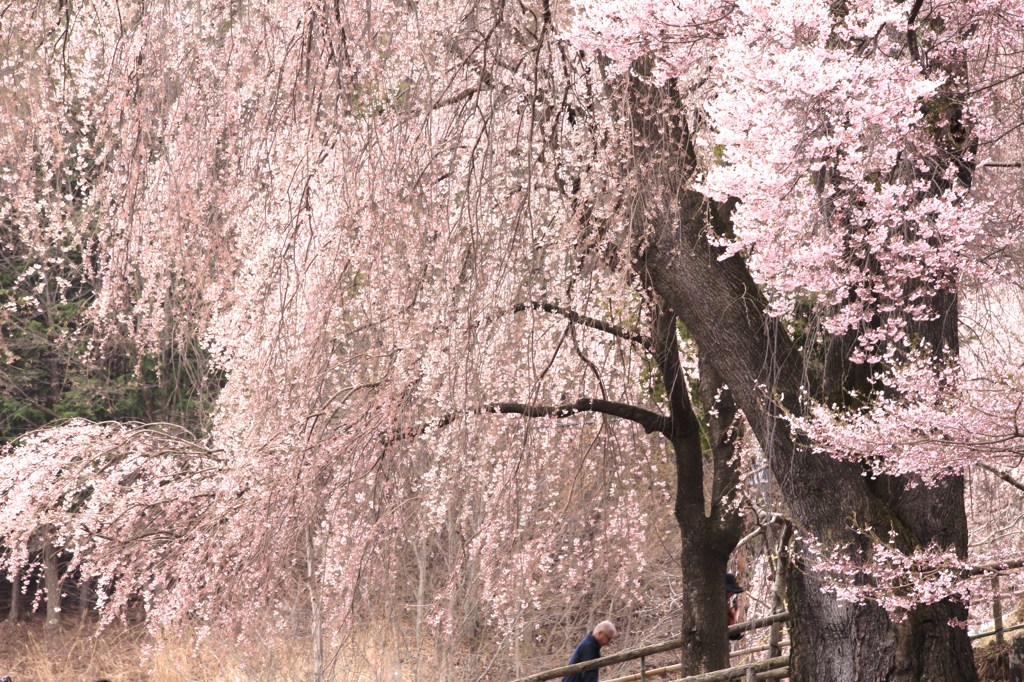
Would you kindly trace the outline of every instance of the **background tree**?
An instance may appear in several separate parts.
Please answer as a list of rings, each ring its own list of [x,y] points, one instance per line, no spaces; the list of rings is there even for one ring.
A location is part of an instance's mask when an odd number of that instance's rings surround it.
[[[423,2],[405,5],[191,3],[158,14],[149,6],[18,7],[8,20],[3,178],[3,215],[37,254],[66,238],[82,249],[81,276],[96,287],[88,320],[151,353],[199,347],[221,392],[193,438],[177,429],[77,422],[27,438],[4,460],[11,474],[1,525],[9,539],[44,521],[63,529],[82,565],[115,589],[110,614],[132,594],[144,594],[155,623],[200,616],[251,633],[257,613],[306,599],[315,632],[329,619],[338,633],[371,610],[372,594],[402,594],[411,588],[397,567],[416,552],[420,588],[434,566],[448,571],[416,594],[416,611],[448,632],[481,633],[461,606],[478,597],[484,622],[522,638],[532,606],[557,590],[583,594],[602,577],[613,583],[607,604],[637,603],[659,521],[655,506],[665,475],[649,442],[611,422],[584,423],[572,434],[481,413],[498,402],[530,415],[591,397],[669,415],[675,455],[688,454],[678,478],[684,532],[713,524],[709,514],[731,483],[729,412],[712,387],[726,385],[770,464],[802,543],[789,584],[794,614],[794,677],[811,679],[970,679],[975,675],[961,622],[972,581],[962,487],[965,466],[1017,455],[1015,342],[992,346],[998,329],[976,329],[987,354],[964,354],[960,307],[1015,270],[1016,179],[984,170],[986,155],[1019,149],[1013,108],[1021,27],[1017,5],[781,2],[654,4],[640,6]],[[590,328],[515,309],[536,300],[624,329],[651,329],[655,362]],[[702,459],[678,364],[695,357],[716,464]],[[726,565],[720,552],[703,568],[687,546],[687,613],[714,613],[710,587]],[[86,161],[97,168],[85,200],[52,192],[48,170]],[[80,131],[89,149],[53,144],[67,126]],[[677,354],[676,316],[700,352]],[[93,490],[80,508],[48,504],[83,488]],[[723,650],[708,646],[693,665],[718,664]],[[697,490],[712,471],[721,487]]]

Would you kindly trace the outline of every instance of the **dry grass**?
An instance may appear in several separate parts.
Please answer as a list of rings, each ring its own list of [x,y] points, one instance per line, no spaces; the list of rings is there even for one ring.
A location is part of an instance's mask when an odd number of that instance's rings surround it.
[[[105,677],[120,682],[130,682],[147,679],[140,669],[138,657],[141,649],[141,634],[125,629],[112,629],[98,637],[92,636],[93,628],[89,626],[51,630],[44,628],[37,622],[15,624],[3,623],[0,627],[0,673],[9,675],[17,682],[27,680],[42,682],[93,680]]]
[[[245,651],[232,643],[211,638],[194,647],[183,637],[178,641],[165,640],[158,646],[143,628],[110,627],[97,634],[93,625],[47,629],[37,623],[5,624],[0,625],[0,674],[10,675],[15,682],[92,682],[105,678],[113,682],[225,682],[265,680],[309,680],[309,674],[305,648],[295,643],[277,643],[272,653]]]
[[[1024,631],[1006,633],[1004,644],[997,643],[995,635],[974,640],[975,656],[980,682],[1002,682],[1010,678],[1008,654],[1012,641],[1019,637],[1024,637]],[[1004,616],[1004,626],[1008,627],[1024,622],[1024,603],[1020,603],[1010,614]]]
[[[300,638],[287,639],[279,637],[248,647],[239,646],[232,637],[210,637],[195,645],[190,632],[156,642],[143,627],[112,626],[98,633],[94,624],[68,624],[59,629],[45,629],[40,620],[14,625],[0,621],[0,676],[11,675],[13,682],[95,682],[102,679],[118,682],[307,682],[312,678],[308,642]],[[364,637],[357,645],[351,645],[334,661],[332,682],[402,682],[417,679],[415,656],[405,647],[391,645],[396,633],[381,631]],[[1000,682],[1008,676],[1006,653],[1010,644],[998,645],[993,642],[975,648],[975,656],[980,679],[985,682]],[[478,673],[457,665],[442,671],[429,656],[420,669],[419,680],[479,678]],[[1024,614],[1022,607],[1008,619],[1018,622]]]
[[[68,626],[57,629],[46,629],[38,622],[16,624],[0,623],[0,675],[11,675],[13,682],[94,682],[101,679],[119,682],[305,682],[312,678],[308,641],[276,639],[251,647],[241,647],[230,637],[211,637],[195,646],[185,632],[176,639],[165,639],[158,643],[142,628],[111,627],[97,633],[94,624]],[[413,668],[401,661],[386,647],[369,642],[357,654],[338,658],[335,663],[333,680],[394,681],[414,678]]]
[[[1009,679],[1009,668],[1007,654],[1010,647],[1009,641],[1001,645],[994,642],[974,651],[980,682],[1000,682]]]

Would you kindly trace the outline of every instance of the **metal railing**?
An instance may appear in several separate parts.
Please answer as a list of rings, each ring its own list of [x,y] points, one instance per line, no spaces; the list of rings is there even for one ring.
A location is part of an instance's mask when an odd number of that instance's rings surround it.
[[[674,673],[682,672],[683,664],[673,664],[666,666],[650,669],[643,669],[639,672],[615,678],[607,682],[645,682],[652,678],[665,676]],[[767,651],[772,647],[766,644],[734,651],[730,653],[730,658],[736,658],[755,653]],[[735,666],[738,670],[749,668],[752,663]],[[777,646],[784,648],[789,646],[789,640],[782,642]],[[769,658],[779,658],[770,656]]]
[[[650,678],[681,672],[681,664],[646,669],[646,658],[653,655],[682,648],[682,638],[677,638],[660,643],[624,651],[590,661],[563,666],[518,679],[513,682],[542,682],[574,673],[598,669],[633,660],[641,660],[641,671],[609,680],[608,682],[646,682]],[[727,680],[760,680],[783,679],[789,676],[789,655],[784,655],[748,663],[737,666],[678,679],[674,682],[723,682]],[[789,621],[789,612],[781,612],[729,626],[729,633],[733,634],[760,629]],[[775,646],[782,648],[789,646],[790,641],[782,641],[775,645],[763,645],[730,652],[730,658],[768,650]],[[1024,623],[969,635],[972,640],[1024,629]]]
[[[681,648],[684,644],[681,637],[661,643],[624,651],[589,661],[563,666],[518,679],[513,682],[541,682],[562,677],[569,674],[597,669],[632,660],[641,660],[641,680],[646,680],[646,658],[652,655]],[[728,629],[729,634],[740,633],[764,628],[778,622],[786,622],[789,618],[788,612],[782,612],[732,625]]]

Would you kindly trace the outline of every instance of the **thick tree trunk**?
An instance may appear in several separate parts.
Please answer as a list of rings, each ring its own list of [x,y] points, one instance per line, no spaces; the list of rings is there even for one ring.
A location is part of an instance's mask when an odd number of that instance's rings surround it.
[[[729,667],[729,650],[727,632],[727,602],[725,590],[725,576],[730,555],[740,536],[741,523],[736,513],[717,505],[709,518],[705,513],[701,471],[702,457],[699,434],[695,432],[691,438],[673,440],[677,464],[677,497],[675,513],[680,529],[681,543],[682,620],[680,635],[682,639],[681,660],[683,673],[691,675]],[[719,516],[724,513],[731,517],[724,524]]]
[[[789,607],[793,617],[790,623],[792,649],[790,665],[794,680],[828,680],[838,682],[896,682],[977,680],[973,656],[965,630],[949,627],[950,618],[967,619],[964,606],[943,603],[917,609],[901,622],[894,622],[884,610],[874,604],[856,605],[839,602],[821,590],[812,573],[804,572],[797,565],[788,573]]]
[[[717,543],[706,523],[689,526],[685,521],[680,524],[683,540],[681,567],[682,571],[682,619],[680,635],[682,639],[681,658],[684,673],[690,675],[725,668],[729,666],[729,642],[727,634],[727,603],[724,588],[729,552],[729,543]],[[720,545],[716,552],[715,545]]]
[[[1008,654],[1009,682],[1024,682],[1024,637],[1018,637],[1012,641]]]
[[[678,230],[663,229],[648,252],[647,265],[655,284],[697,340],[702,355],[719,370],[755,432],[791,509],[803,528],[824,541],[851,545],[856,559],[870,559],[864,541],[850,521],[873,526],[881,536],[893,529],[905,543],[920,546],[933,540],[960,548],[966,543],[966,526],[962,499],[955,480],[938,490],[904,488],[899,481],[889,481],[893,488],[880,498],[871,492],[856,466],[817,454],[792,438],[783,413],[800,414],[799,356],[782,330],[765,313],[761,297],[739,258],[719,262],[702,233],[707,212],[702,198],[693,195],[683,222],[692,224],[687,236]],[[946,604],[920,608],[907,622],[897,624],[875,606],[843,606],[821,590],[819,584],[802,571],[792,571],[789,588],[793,618],[792,640],[795,657],[791,669],[794,680],[906,680],[917,679],[976,680],[967,634],[947,624],[957,610]],[[928,671],[942,671],[938,678],[921,677]]]

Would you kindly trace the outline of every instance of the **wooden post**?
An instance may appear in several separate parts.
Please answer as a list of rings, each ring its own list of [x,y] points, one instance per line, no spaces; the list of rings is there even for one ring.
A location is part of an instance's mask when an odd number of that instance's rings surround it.
[[[773,593],[772,612],[781,612],[785,604],[785,572],[788,559],[788,545],[791,533],[790,527],[787,523],[783,529],[778,545],[775,575],[775,583]],[[769,635],[769,658],[774,658],[782,655],[782,622],[776,622],[771,625]]]
[[[640,678],[641,682],[647,682],[646,665],[646,657],[641,656],[640,661]]]
[[[996,643],[999,645],[1005,644],[1003,616],[1000,595],[999,593],[1000,589],[999,575],[997,574],[992,576],[993,602],[993,610],[994,628],[996,632]]]
[[[781,645],[783,624],[780,622],[771,623],[769,634],[768,649],[768,658],[774,658],[782,655],[782,649]],[[781,611],[784,601],[782,594],[784,590],[784,583],[781,570],[777,570],[776,583],[773,598],[773,612]]]

